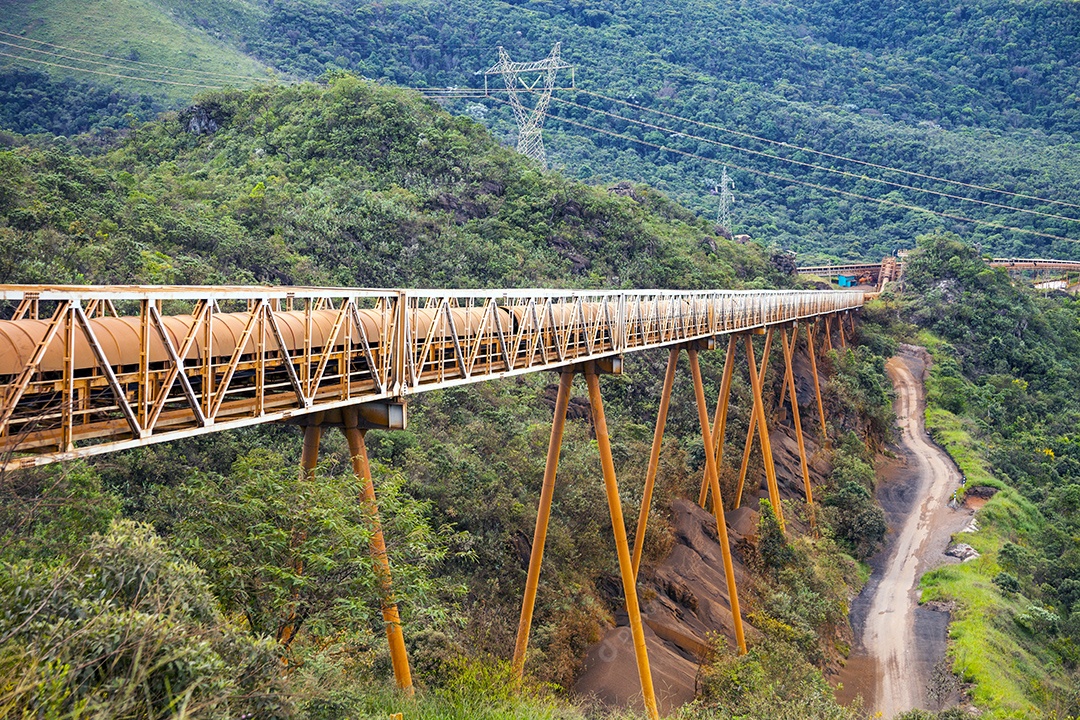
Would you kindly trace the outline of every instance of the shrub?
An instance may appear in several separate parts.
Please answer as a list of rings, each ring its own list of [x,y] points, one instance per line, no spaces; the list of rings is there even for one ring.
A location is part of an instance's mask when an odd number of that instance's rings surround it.
[[[88,551],[75,562],[38,563],[30,560],[5,565],[0,576],[0,636],[6,640],[0,648],[0,713],[5,717],[67,717],[152,718],[187,713],[213,718],[235,717],[247,713],[269,718],[290,716],[292,710],[281,692],[281,668],[276,643],[255,640],[228,624],[220,612],[200,570],[172,553],[148,525],[115,520],[106,533],[93,536]]]
[[[1030,605],[1025,613],[1020,614],[1015,617],[1015,622],[1026,631],[1035,635],[1055,635],[1060,628],[1061,620],[1057,614],[1036,605]]]
[[[1015,576],[1005,572],[1000,572],[993,578],[992,582],[1001,589],[1004,593],[1019,593],[1021,588],[1019,581]]]
[[[835,538],[848,547],[857,557],[864,558],[872,554],[883,540],[887,529],[884,512],[874,501],[869,490],[864,485],[852,480],[848,480],[834,492],[827,494],[823,504],[828,510],[826,517]]]
[[[746,655],[737,656],[725,647],[702,668],[698,678],[700,698],[682,712],[686,720],[727,720],[737,718],[741,720],[853,720],[861,715],[859,707],[846,708],[836,703],[832,690],[820,672],[804,659],[798,649],[779,639],[767,638],[751,648]]]
[[[795,561],[795,552],[787,541],[776,517],[772,504],[767,499],[761,499],[759,503],[760,512],[758,526],[758,538],[757,551],[764,568],[775,572]]]

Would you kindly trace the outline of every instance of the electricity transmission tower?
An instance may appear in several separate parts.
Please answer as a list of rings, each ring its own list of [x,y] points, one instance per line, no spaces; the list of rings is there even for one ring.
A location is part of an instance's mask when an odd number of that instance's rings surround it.
[[[732,237],[732,208],[734,203],[735,197],[733,193],[734,187],[734,183],[725,166],[723,171],[719,187],[719,196],[718,223],[723,230],[727,232],[728,237]]]
[[[717,209],[716,223],[730,239],[732,231],[731,215],[735,197],[733,193],[734,183],[725,166],[721,179],[718,181],[712,178],[704,178],[705,183],[712,188],[710,193],[720,199]]]
[[[512,62],[503,46],[498,47],[499,61],[485,72],[485,94],[487,90],[487,75],[502,75],[517,122],[519,131],[517,149],[522,154],[534,159],[542,165],[547,165],[541,131],[550,101],[558,70],[563,69],[573,70],[573,66],[563,63],[560,58],[561,43],[556,43],[549,56],[542,60],[533,62]],[[522,92],[538,95],[535,103],[531,109],[522,101]]]

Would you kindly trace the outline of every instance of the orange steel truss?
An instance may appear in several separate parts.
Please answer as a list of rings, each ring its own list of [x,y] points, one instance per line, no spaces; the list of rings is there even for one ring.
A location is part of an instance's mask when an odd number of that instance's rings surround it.
[[[0,286],[0,337],[0,466],[15,469],[362,404],[390,427],[405,423],[403,400],[413,393],[543,370],[803,319],[824,316],[862,306],[864,294],[846,291],[729,291],[373,290],[339,288]]]
[[[828,278],[835,278],[841,275],[851,275],[858,276],[869,274],[875,277],[881,272],[883,263],[857,263],[853,264],[810,266],[801,266],[797,268],[797,273],[805,275],[813,275]]]
[[[994,258],[989,263],[992,267],[1005,269],[1010,272],[1026,272],[1040,271],[1061,273],[1066,272],[1080,272],[1080,261],[1053,259],[1042,259],[1036,258],[1032,259],[1012,258]]]

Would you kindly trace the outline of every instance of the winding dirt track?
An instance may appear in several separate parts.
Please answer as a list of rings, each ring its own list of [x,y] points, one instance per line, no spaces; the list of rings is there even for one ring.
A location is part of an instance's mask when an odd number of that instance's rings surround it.
[[[871,602],[863,630],[862,644],[877,662],[878,678],[873,709],[881,712],[885,718],[923,705],[928,678],[926,664],[920,661],[915,630],[915,611],[918,600],[918,580],[928,561],[939,557],[943,548],[932,547],[942,534],[936,531],[949,520],[947,505],[960,480],[959,473],[946,454],[930,441],[925,432],[923,410],[925,403],[922,383],[901,358],[893,357],[885,366],[896,390],[895,408],[901,430],[901,443],[909,459],[908,471],[912,474],[911,487],[914,491],[915,503],[900,525]]]

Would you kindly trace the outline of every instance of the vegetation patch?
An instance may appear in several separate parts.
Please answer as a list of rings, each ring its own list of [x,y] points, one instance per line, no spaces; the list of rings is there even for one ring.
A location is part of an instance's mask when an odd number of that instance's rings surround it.
[[[903,313],[923,329],[914,337],[934,355],[928,385],[927,428],[963,470],[968,487],[983,486],[999,489],[977,513],[978,530],[955,538],[973,546],[981,556],[969,562],[937,568],[922,578],[922,601],[947,600],[956,602],[948,648],[954,672],[970,684],[972,700],[988,718],[1072,717],[1080,713],[1077,693],[1080,628],[1080,556],[1075,545],[1080,487],[1074,484],[1077,458],[1072,441],[1080,415],[1076,393],[1064,392],[1062,383],[1076,383],[1080,304],[1068,296],[1039,297],[1020,286],[1014,286],[1003,272],[990,270],[973,251],[950,236],[923,237],[920,250],[909,261],[907,279],[913,294]]]

